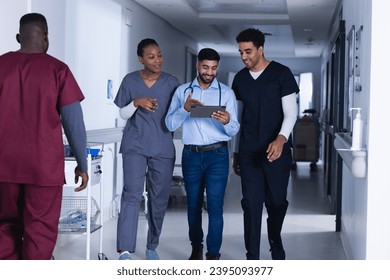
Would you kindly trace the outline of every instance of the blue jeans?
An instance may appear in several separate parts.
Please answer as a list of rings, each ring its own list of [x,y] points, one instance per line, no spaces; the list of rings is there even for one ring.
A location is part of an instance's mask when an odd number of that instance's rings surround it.
[[[182,169],[187,197],[188,216],[189,234],[189,238],[193,247],[197,247],[202,246],[203,242],[202,217],[202,208],[205,190],[206,194],[209,220],[208,224],[207,245],[207,251],[206,255],[215,254],[220,256],[220,250],[222,242],[223,222],[223,205],[229,170],[229,156],[227,147],[224,146],[214,150],[203,152],[196,152],[187,147],[183,147],[182,158]]]

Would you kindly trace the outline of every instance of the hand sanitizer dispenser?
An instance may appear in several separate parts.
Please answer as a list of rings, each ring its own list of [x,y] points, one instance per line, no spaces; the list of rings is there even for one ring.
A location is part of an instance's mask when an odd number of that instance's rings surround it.
[[[358,150],[362,150],[363,132],[363,121],[361,117],[361,108],[351,108],[350,111],[357,110],[357,111],[354,121],[353,119],[352,132],[352,145],[351,150],[355,150],[354,151]]]

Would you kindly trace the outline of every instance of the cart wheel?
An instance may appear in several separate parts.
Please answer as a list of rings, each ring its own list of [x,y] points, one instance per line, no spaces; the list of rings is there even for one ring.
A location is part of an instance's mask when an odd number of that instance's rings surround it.
[[[311,163],[310,166],[310,171],[316,171],[317,170],[317,166],[316,163]]]
[[[108,260],[108,259],[104,253],[99,253],[98,255],[98,259],[101,260]]]
[[[177,203],[177,199],[176,196],[171,195],[169,198],[168,203],[168,208],[175,207],[176,207]]]

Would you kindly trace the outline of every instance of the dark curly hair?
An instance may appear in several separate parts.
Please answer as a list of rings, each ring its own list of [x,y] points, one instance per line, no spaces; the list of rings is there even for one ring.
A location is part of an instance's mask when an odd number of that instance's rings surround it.
[[[253,28],[249,28],[242,31],[237,35],[236,39],[237,43],[244,42],[253,42],[253,43],[257,48],[265,46],[264,45],[265,39],[264,32],[263,34],[260,30]]]

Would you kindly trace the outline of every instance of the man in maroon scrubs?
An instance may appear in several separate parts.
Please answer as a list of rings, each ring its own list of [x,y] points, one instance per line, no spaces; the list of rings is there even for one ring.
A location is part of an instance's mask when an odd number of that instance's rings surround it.
[[[86,134],[80,102],[84,97],[68,66],[46,53],[48,46],[48,29],[45,17],[41,14],[31,13],[23,16],[20,20],[20,30],[16,37],[21,46],[18,51],[6,53],[0,57],[0,259],[50,259],[56,243],[62,196],[62,187],[64,183],[64,149],[62,139],[62,125],[72,149],[75,154],[78,165],[75,170],[75,183],[81,176],[81,185],[74,190],[79,191],[85,188],[88,182],[86,151]]]

